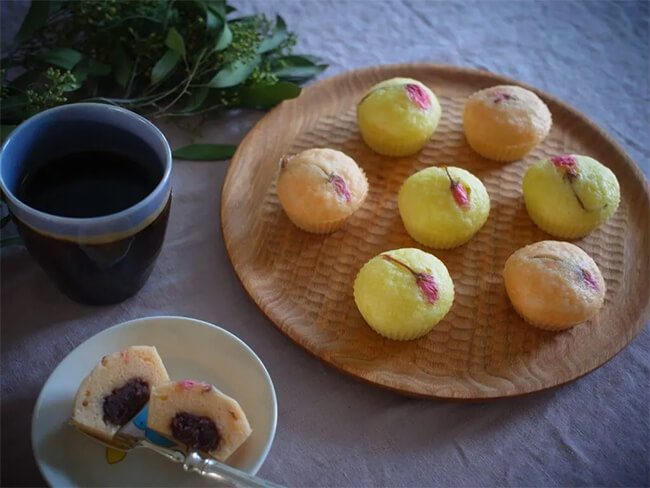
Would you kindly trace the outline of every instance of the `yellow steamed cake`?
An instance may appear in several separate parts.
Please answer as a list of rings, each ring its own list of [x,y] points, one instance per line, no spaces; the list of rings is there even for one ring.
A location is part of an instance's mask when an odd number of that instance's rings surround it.
[[[405,227],[410,236],[421,244],[431,247],[441,249],[457,247],[468,241],[486,222],[490,209],[490,200],[487,191],[481,181],[471,173],[461,168],[444,166],[426,168],[410,176],[404,183],[399,191],[398,202],[399,212]]]
[[[560,155],[538,162],[529,168],[523,180],[523,193],[528,214],[536,225],[546,232],[557,237],[570,239],[584,236],[604,222],[616,212],[620,199],[620,190],[618,180],[611,170],[592,158],[580,155]]]
[[[381,253],[370,260],[360,270],[354,283],[354,298],[358,309],[369,326],[379,334],[390,339],[399,340],[409,340],[418,338],[429,332],[448,312],[452,305],[454,297],[454,285],[445,265],[436,257],[419,249],[407,248]]]
[[[357,121],[362,137],[368,146],[379,154],[390,156],[404,156],[413,154],[423,148],[437,127],[441,114],[441,107],[435,94],[421,82],[408,78],[393,78],[382,82],[372,87],[364,96],[357,106]]]

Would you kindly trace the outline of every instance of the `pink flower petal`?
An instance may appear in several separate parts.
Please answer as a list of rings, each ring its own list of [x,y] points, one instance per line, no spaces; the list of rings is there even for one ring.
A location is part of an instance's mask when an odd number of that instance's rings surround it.
[[[182,380],[177,382],[177,383],[180,387],[184,389],[188,389],[192,388],[196,386],[200,386],[203,391],[206,392],[211,390],[212,386],[212,385],[206,383],[193,381],[191,380]]]
[[[463,208],[468,208],[470,205],[469,197],[463,185],[458,181],[452,182],[452,192],[454,199],[459,206]]]
[[[345,179],[338,175],[332,174],[330,177],[329,182],[333,185],[335,190],[340,197],[344,198],[348,202],[352,199]]]
[[[568,178],[574,178],[578,177],[578,173],[577,160],[574,156],[568,155],[559,155],[551,158],[551,161],[554,165],[557,168],[565,171],[565,176]]]
[[[445,170],[450,182],[450,186],[454,200],[462,208],[469,208],[470,204],[469,197],[465,188],[459,180],[454,180],[449,171],[448,167],[444,165],[439,166]]]
[[[427,110],[430,108],[431,104],[430,98],[424,88],[419,85],[415,84],[406,84],[406,91],[408,96],[419,108],[423,110]]]
[[[416,276],[416,281],[418,286],[430,304],[434,304],[439,298],[439,294],[438,287],[432,275],[425,273],[417,273]]]
[[[499,104],[503,101],[505,101],[516,98],[511,95],[503,92],[497,91],[493,93],[494,96],[493,101],[495,104]]]
[[[596,280],[591,274],[590,272],[584,269],[581,269],[583,279],[588,286],[597,291],[600,289]]]

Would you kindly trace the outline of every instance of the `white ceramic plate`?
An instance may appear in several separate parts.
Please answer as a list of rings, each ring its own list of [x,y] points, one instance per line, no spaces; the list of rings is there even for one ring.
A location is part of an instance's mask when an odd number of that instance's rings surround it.
[[[106,448],[63,424],[72,412],[74,396],[80,383],[103,356],[131,345],[152,345],[157,347],[172,380],[189,379],[210,383],[237,400],[247,415],[253,431],[250,437],[228,460],[228,464],[253,474],[257,472],[267,456],[275,434],[277,415],[276,395],[272,382],[262,362],[248,346],[232,334],[207,322],[181,317],[149,317],[123,323],[102,331],[77,347],[62,361],[47,380],[37,400],[32,419],[32,448],[41,473],[51,486],[211,486],[210,480],[184,472],[181,465],[170,462],[155,453],[140,449],[130,452],[120,463],[110,464],[106,461]]]

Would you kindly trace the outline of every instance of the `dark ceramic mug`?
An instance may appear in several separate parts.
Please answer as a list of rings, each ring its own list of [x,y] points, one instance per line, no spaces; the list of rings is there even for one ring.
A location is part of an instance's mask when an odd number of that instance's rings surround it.
[[[14,130],[6,141],[0,154],[0,187],[26,246],[30,253],[64,293],[76,301],[93,304],[117,303],[135,294],[147,281],[162,246],[171,204],[171,174],[172,158],[169,144],[157,127],[144,118],[125,109],[103,104],[81,103],[67,105],[44,111],[30,118]],[[95,217],[76,218],[50,214],[29,206],[18,197],[20,186],[27,173],[52,160],[83,151],[109,151],[126,155],[137,161],[145,159],[155,173],[157,183],[151,192],[135,204],[119,212]]]

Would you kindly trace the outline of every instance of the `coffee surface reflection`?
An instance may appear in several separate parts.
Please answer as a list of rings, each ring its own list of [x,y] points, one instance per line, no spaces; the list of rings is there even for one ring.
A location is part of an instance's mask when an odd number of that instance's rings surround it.
[[[22,179],[18,193],[18,198],[31,207],[43,212],[57,216],[77,218],[88,218],[105,216],[127,209],[145,198],[160,182],[162,170],[155,162],[139,161],[121,153],[110,151],[88,150],[60,156],[53,160],[43,162],[29,169]]]

